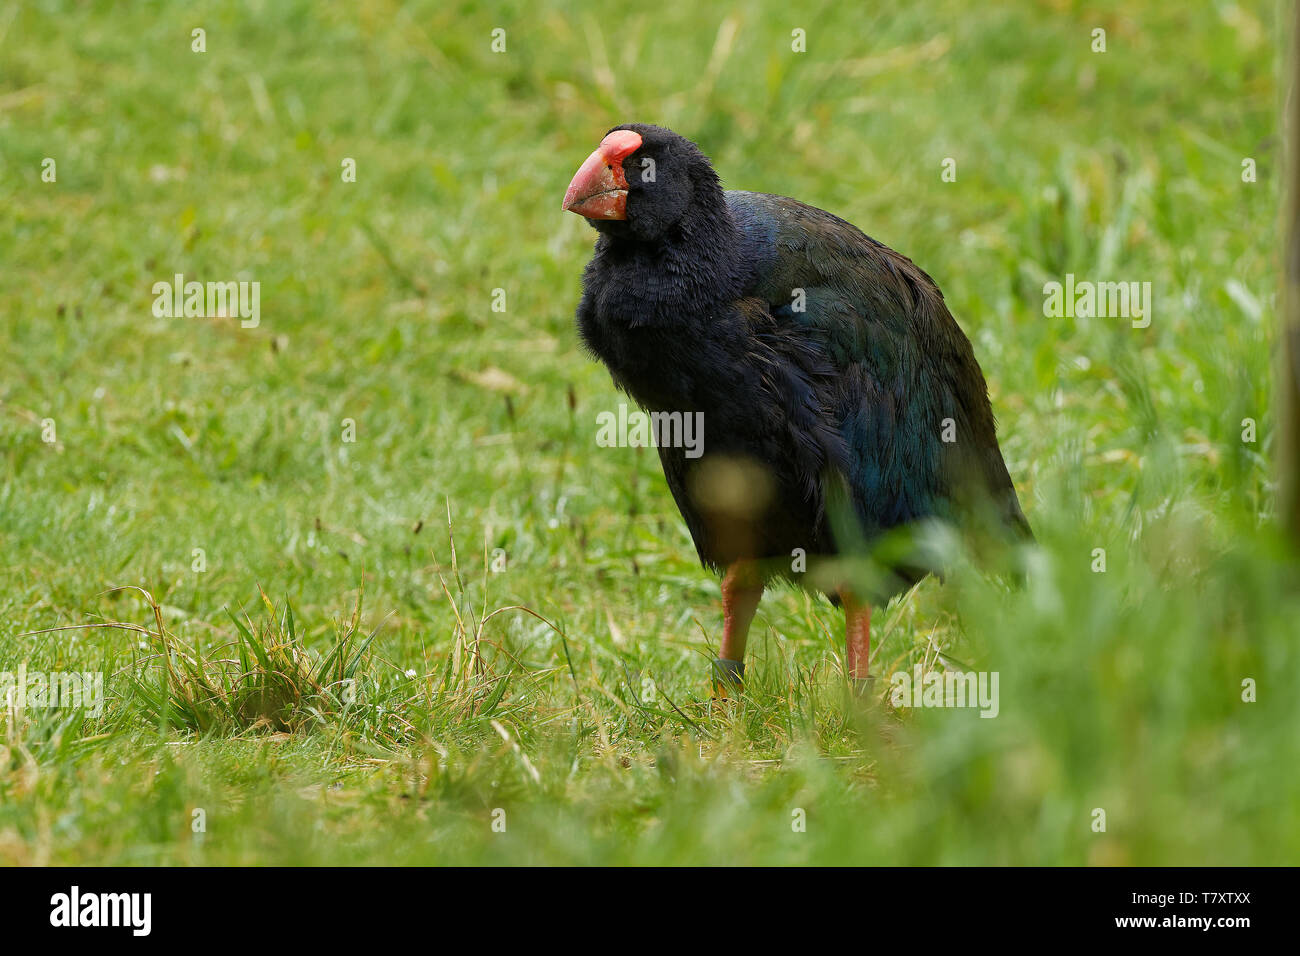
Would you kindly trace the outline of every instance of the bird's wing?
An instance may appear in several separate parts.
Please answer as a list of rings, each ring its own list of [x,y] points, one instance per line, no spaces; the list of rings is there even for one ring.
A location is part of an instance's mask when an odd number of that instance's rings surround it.
[[[934,281],[910,260],[833,215],[787,198],[756,193],[728,192],[730,210],[749,239],[760,274],[753,293],[767,302],[776,321],[816,346],[835,370],[821,397],[848,446],[850,460],[847,475],[857,509],[868,531],[881,530],[932,516],[949,519],[969,516],[975,498],[991,504],[1000,523],[1028,532],[998,445],[985,382],[970,343],[948,310]]]

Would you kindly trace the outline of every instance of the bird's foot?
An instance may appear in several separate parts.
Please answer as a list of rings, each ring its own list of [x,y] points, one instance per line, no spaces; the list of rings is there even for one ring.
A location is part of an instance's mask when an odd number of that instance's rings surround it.
[[[717,658],[712,663],[711,667],[712,681],[715,699],[727,699],[741,696],[743,689],[744,663],[740,661]]]

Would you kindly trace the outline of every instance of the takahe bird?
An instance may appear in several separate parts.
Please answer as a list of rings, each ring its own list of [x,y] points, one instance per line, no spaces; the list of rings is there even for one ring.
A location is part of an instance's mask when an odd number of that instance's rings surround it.
[[[846,611],[846,671],[855,680],[868,678],[870,604],[883,603],[933,569],[914,549],[872,555],[888,572],[867,581],[839,556],[865,553],[898,530],[937,521],[969,531],[977,527],[1011,542],[1031,536],[997,442],[986,384],[970,343],[951,315],[935,282],[910,260],[827,212],[779,195],[723,190],[711,163],[695,144],[666,128],[628,123],[611,130],[578,170],[566,192],[562,208],[585,217],[600,234],[585,273],[576,319],[583,343],[608,367],[615,384],[649,412],[703,415],[703,454],[660,440],[658,450],[667,482],[703,563],[723,575],[724,626],[714,682],[739,690],[747,635],[765,584],[777,576],[825,593]]]

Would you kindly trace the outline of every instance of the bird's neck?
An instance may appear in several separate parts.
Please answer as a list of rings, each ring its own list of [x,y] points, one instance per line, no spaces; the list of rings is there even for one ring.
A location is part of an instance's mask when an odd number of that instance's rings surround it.
[[[617,290],[624,319],[634,325],[682,325],[692,316],[705,315],[712,304],[729,302],[741,296],[752,278],[742,247],[742,235],[719,190],[716,204],[697,205],[661,236],[649,241],[602,235],[596,251],[607,281]]]

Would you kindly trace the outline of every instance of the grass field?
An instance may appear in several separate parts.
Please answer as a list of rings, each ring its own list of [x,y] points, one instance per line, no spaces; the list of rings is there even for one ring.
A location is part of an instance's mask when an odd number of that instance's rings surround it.
[[[9,705],[0,719],[0,864],[592,863],[1273,864],[1300,862],[1300,610],[1295,571],[1271,528],[1280,23],[1291,13],[1271,3],[815,4],[603,6],[402,2],[91,3],[21,1],[0,9],[0,673],[103,672],[103,711]],[[915,259],[942,287],[986,371],[1008,464],[1041,545],[1020,591],[961,566],[876,612],[873,671],[883,678],[918,665],[999,672],[1000,714],[851,701],[842,676],[842,617],[825,602],[791,591],[769,592],[756,623],[744,703],[711,702],[707,674],[720,634],[719,583],[700,568],[651,450],[598,447],[596,416],[626,400],[579,347],[572,317],[594,232],[559,207],[569,177],[610,126],[633,120],[666,124],[701,144],[729,187],[782,193],[830,210]],[[1044,317],[1044,284],[1066,278],[1151,282],[1152,321]],[[188,280],[260,282],[260,320],[155,316],[153,285],[180,273]]]

